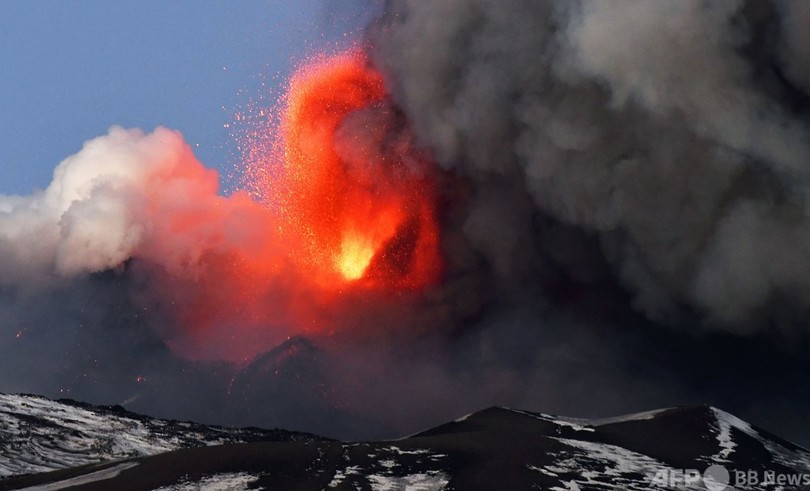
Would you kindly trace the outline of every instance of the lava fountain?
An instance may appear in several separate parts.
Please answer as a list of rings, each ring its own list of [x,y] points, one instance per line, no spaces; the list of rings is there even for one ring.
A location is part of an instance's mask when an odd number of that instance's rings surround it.
[[[270,161],[253,161],[248,175],[254,180],[252,187],[264,202],[271,204],[282,222],[285,235],[292,235],[301,248],[294,253],[294,260],[322,287],[334,287],[346,282],[362,282],[366,285],[393,288],[421,288],[436,280],[440,269],[435,179],[431,164],[413,147],[411,134],[406,122],[390,101],[381,75],[371,67],[361,53],[352,52],[318,59],[302,66],[292,78],[275,137],[269,141],[252,141],[251,145],[271,144]],[[280,167],[274,172],[264,172],[267,165]]]
[[[298,68],[277,108],[274,124],[249,133],[240,143],[245,152],[246,190],[222,201],[242,203],[228,218],[218,246],[205,251],[190,270],[171,274],[164,295],[170,301],[175,325],[184,326],[164,336],[175,351],[191,359],[247,360],[295,334],[322,335],[346,328],[340,320],[348,304],[380,301],[388,292],[393,300],[408,292],[418,292],[440,280],[442,264],[439,242],[437,167],[416,147],[408,122],[389,97],[383,79],[359,50],[313,60]]]

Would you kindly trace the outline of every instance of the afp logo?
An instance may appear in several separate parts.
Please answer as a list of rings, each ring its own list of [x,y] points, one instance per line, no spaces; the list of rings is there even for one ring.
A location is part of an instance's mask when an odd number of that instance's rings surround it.
[[[673,469],[669,468],[661,469],[651,476],[651,483],[654,487],[674,489],[679,489],[696,485],[702,482],[708,491],[723,491],[729,486],[730,476],[728,470],[724,467],[720,465],[712,465],[702,473],[696,469]]]

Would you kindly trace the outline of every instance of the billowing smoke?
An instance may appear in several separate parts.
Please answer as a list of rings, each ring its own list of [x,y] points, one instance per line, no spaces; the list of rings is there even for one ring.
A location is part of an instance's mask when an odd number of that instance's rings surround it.
[[[420,142],[432,151],[439,165],[469,185],[465,210],[448,222],[446,235],[459,236],[483,264],[497,307],[488,307],[485,318],[504,305],[536,305],[537,344],[544,345],[566,314],[603,327],[572,333],[566,354],[578,358],[599,342],[625,345],[605,351],[639,366],[619,368],[621,383],[605,383],[611,390],[630,380],[643,384],[647,373],[662,369],[679,382],[651,377],[676,400],[702,398],[752,413],[802,406],[807,389],[791,386],[807,364],[808,312],[810,293],[810,139],[806,23],[810,10],[804,2],[686,1],[682,2],[514,1],[427,2],[394,0],[371,32],[373,58],[383,70],[394,98],[407,116]],[[547,379],[537,387],[570,395],[570,387],[561,388],[565,368],[559,365],[528,370]],[[636,387],[618,389],[631,400],[662,401],[661,396],[641,397]],[[551,357],[547,345],[534,350],[535,362]],[[782,356],[794,361],[776,368],[774,358]],[[502,333],[515,321],[495,320]],[[783,387],[769,393],[759,386],[775,383]],[[547,405],[557,394],[532,399]],[[753,377],[745,363],[758,366],[759,374]],[[651,365],[660,350],[672,352]],[[609,355],[607,365],[623,365]]]
[[[808,8],[802,1],[556,1],[516,0],[422,1],[392,0],[368,30],[362,49],[303,65],[273,116],[244,133],[246,188],[223,197],[216,174],[201,165],[178,133],[160,128],[151,133],[115,128],[60,164],[46,190],[27,197],[0,196],[0,390],[62,394],[162,415],[233,424],[279,425],[345,437],[396,436],[488,405],[501,404],[574,415],[595,416],[681,404],[715,404],[795,439],[809,439],[800,409],[810,398],[807,382],[810,296],[810,137]]]
[[[479,2],[395,2],[375,36],[375,54],[390,76],[395,93],[425,145],[433,149],[444,168],[456,170],[484,190],[475,198],[466,229],[477,250],[497,266],[510,256],[521,265],[525,256],[505,254],[504,246],[491,241],[515,240],[514,206],[505,206],[491,196],[488,183],[507,180],[512,193],[530,196],[533,206],[523,213],[544,215],[592,235],[622,286],[632,294],[634,307],[654,320],[675,321],[686,311],[698,314],[705,324],[740,332],[767,327],[778,315],[781,327],[805,329],[800,314],[807,308],[810,288],[810,222],[807,211],[810,147],[802,53],[809,47],[800,17],[808,11],[802,2],[765,4],[737,1],[704,2]],[[539,230],[535,239],[550,244],[553,231]],[[568,240],[557,245],[569,250]]]
[[[107,135],[87,142],[80,152],[64,160],[55,170],[52,183],[42,192],[27,197],[3,197],[0,201],[0,247],[3,251],[0,267],[4,272],[0,284],[32,294],[63,285],[86,275],[124,268],[127,261],[137,257],[141,269],[155,270],[151,275],[162,274],[180,284],[202,282],[216,258],[226,255],[233,260],[262,246],[267,234],[262,228],[267,222],[263,208],[242,193],[227,198],[218,196],[219,184],[216,172],[206,169],[197,160],[179,133],[162,128],[150,133],[113,127]],[[183,300],[170,296],[172,304]]]

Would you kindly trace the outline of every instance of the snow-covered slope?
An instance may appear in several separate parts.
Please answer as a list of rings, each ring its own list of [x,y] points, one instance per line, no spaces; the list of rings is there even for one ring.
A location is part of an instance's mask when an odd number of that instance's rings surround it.
[[[78,466],[151,455],[183,448],[267,440],[275,441],[314,438],[310,435],[279,430],[263,430],[252,428],[239,429],[210,426],[187,422],[161,420],[130,413],[119,407],[96,407],[72,401],[53,401],[39,396],[0,394],[0,477],[21,474],[36,473]]]
[[[287,489],[449,490],[544,489],[556,491],[585,490],[779,490],[810,489],[810,452],[755,427],[726,412],[710,407],[673,408],[601,420],[574,419],[498,407],[487,409],[400,440],[377,442],[343,442],[302,438],[182,449],[125,461],[0,480],[0,490],[53,490],[69,488],[180,491],[196,489]],[[245,437],[236,431],[106,414],[96,409],[19,396],[5,396],[4,419],[37,421],[27,428],[5,424],[3,431],[17,439],[15,461],[42,459],[38,452],[61,464],[106,460],[114,454],[162,452],[173,445],[184,446],[191,440],[207,444]],[[106,451],[100,453],[90,442],[106,441]],[[25,431],[37,437],[27,441]]]

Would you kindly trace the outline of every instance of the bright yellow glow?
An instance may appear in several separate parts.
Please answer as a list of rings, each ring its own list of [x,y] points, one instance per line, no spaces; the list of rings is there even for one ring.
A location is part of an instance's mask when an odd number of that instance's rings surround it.
[[[375,250],[370,241],[365,240],[361,237],[352,235],[343,238],[340,253],[336,260],[337,267],[342,276],[347,280],[356,280],[362,277],[369,265],[374,255]]]

